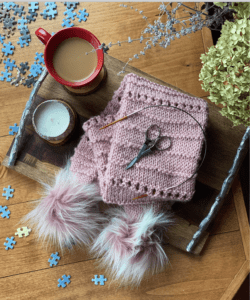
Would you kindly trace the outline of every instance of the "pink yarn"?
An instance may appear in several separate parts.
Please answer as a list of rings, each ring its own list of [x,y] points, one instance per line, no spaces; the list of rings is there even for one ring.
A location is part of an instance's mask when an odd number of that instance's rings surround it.
[[[184,181],[191,176],[196,169],[200,158],[204,136],[199,126],[190,116],[176,109],[165,107],[149,108],[134,115],[103,130],[98,130],[103,126],[141,108],[152,105],[168,105],[175,106],[188,112],[200,123],[204,130],[207,124],[208,112],[207,102],[202,99],[192,97],[167,87],[156,84],[134,74],[128,74],[124,78],[119,88],[101,115],[92,118],[82,125],[85,133],[71,160],[71,171],[77,174],[79,180],[84,183],[89,183],[95,181],[99,182],[100,192],[105,202],[128,206],[131,212],[131,206],[154,204],[159,211],[162,204],[166,201],[172,200],[177,201],[187,201],[191,199],[195,191],[195,176],[191,179],[176,188],[166,189]],[[128,164],[138,153],[145,139],[145,131],[151,124],[157,124],[161,129],[161,135],[166,135],[171,138],[172,144],[171,149],[164,151],[156,151],[152,154],[145,156],[130,169],[125,169]],[[132,199],[146,193],[147,197],[134,200]]]

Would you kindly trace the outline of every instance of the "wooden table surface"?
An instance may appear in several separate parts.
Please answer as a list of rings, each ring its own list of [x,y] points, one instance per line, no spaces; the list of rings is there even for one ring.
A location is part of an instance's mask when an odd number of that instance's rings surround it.
[[[57,267],[50,268],[48,262],[51,253],[58,249],[48,250],[41,248],[41,244],[36,242],[32,233],[28,237],[22,238],[15,237],[17,243],[13,250],[6,251],[3,245],[6,238],[13,236],[20,225],[19,220],[30,210],[30,204],[39,198],[40,184],[4,166],[0,166],[0,190],[9,185],[15,189],[14,196],[7,201],[3,196],[0,200],[0,205],[7,206],[11,212],[10,219],[0,219],[0,250],[1,264],[0,285],[0,299],[179,299],[231,299],[249,272],[249,230],[240,181],[236,179],[218,216],[213,225],[212,232],[200,256],[194,256],[168,245],[164,247],[172,265],[165,271],[153,277],[148,281],[143,281],[140,287],[134,291],[129,288],[119,288],[113,283],[106,282],[105,286],[95,286],[91,280],[95,274],[105,274],[103,270],[96,268],[96,260],[90,258],[84,249],[76,250],[72,253],[64,252]],[[138,69],[196,96],[206,99],[209,94],[202,90],[199,75],[201,67],[200,55],[206,51],[212,44],[211,33],[206,29],[174,41],[166,50],[157,46],[146,52],[145,57],[133,61],[132,65]],[[129,36],[133,38],[138,38],[146,23],[138,13],[128,8],[120,7],[120,3],[87,3],[79,4],[77,10],[85,8],[89,15],[87,21],[81,23],[74,21],[75,26],[86,28],[98,37],[100,41],[106,43],[127,40]],[[24,108],[29,96],[31,89],[21,85],[17,87],[11,86],[9,82],[1,82],[0,99],[0,161],[4,159],[13,139],[9,133],[9,126],[19,122]],[[51,20],[44,20],[40,14],[45,8],[44,2],[40,2],[39,15],[36,21],[28,24],[32,39],[28,47],[20,48],[16,43],[20,35],[18,30],[7,41],[11,41],[15,46],[14,54],[10,58],[15,60],[18,65],[22,62],[34,63],[36,52],[43,52],[44,46],[36,37],[34,33],[38,27],[42,27],[49,32],[56,32],[62,28],[63,13],[66,9],[63,3],[57,3],[58,16]],[[138,42],[112,47],[109,52],[110,55],[124,62],[143,49],[143,45]],[[133,7],[143,10],[150,23],[157,18],[159,3],[133,3]],[[71,283],[64,289],[57,287],[57,281],[63,274],[71,275]],[[24,6],[24,10],[28,11],[28,3],[18,3]],[[0,71],[4,70],[3,61],[0,65]]]

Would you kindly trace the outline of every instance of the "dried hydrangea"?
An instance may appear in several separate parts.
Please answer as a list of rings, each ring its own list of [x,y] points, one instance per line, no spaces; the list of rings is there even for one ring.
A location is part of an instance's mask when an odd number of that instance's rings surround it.
[[[221,111],[222,115],[227,117],[233,122],[234,126],[242,124],[246,126],[250,126],[250,48],[250,3],[247,3],[247,5],[242,12],[236,14],[236,18],[234,22],[226,21],[222,27],[221,36],[218,41],[216,46],[210,47],[208,53],[200,55],[203,65],[200,74],[200,78],[203,82],[202,87],[205,91],[209,91],[210,93],[209,99],[216,104],[222,103],[224,106]],[[248,11],[248,18],[245,17],[245,12]]]

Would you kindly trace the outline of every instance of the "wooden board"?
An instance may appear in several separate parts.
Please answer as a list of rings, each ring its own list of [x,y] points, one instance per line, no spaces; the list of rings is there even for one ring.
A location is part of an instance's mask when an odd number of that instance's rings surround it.
[[[222,116],[219,112],[219,108],[209,103],[209,122],[207,130],[207,145],[208,143],[207,155],[203,165],[199,171],[197,180],[216,190],[220,190],[222,184],[227,175],[227,172],[231,166],[239,144],[245,131],[245,126],[238,126],[232,130],[232,122]],[[61,99],[72,105],[82,119],[97,115],[103,110],[112,97],[114,92],[119,88],[120,83],[125,75],[129,73],[134,73],[154,82],[174,89],[192,96],[194,96],[182,90],[143,72],[129,65],[125,74],[117,77],[117,73],[122,69],[124,63],[108,55],[105,55],[105,65],[107,69],[107,77],[98,90],[92,94],[83,96],[74,95],[70,94],[64,89],[62,85],[55,81],[53,77],[48,75],[38,92],[38,96],[44,99]],[[51,163],[50,157],[37,159],[36,164],[31,156],[25,157],[22,153],[14,167],[15,170],[37,181],[45,181],[52,180],[56,171],[58,171],[58,167],[63,167],[62,161],[66,161],[60,156],[64,156],[64,152],[57,157],[61,157],[60,163]],[[37,149],[43,145],[47,147],[44,142],[33,133],[37,144]],[[64,146],[73,149],[77,143],[75,139],[70,146]],[[2,164],[7,166],[8,156],[6,156]],[[30,155],[29,145],[25,151]]]
[[[82,249],[77,252],[60,254],[61,258],[58,267],[50,268],[47,261],[52,253],[59,249],[43,249],[32,234],[26,238],[18,239],[14,249],[7,251],[2,247],[0,248],[1,264],[0,288],[1,292],[1,299],[82,299],[101,299],[120,300],[131,299],[142,300],[168,299],[189,300],[200,299],[213,300],[228,299],[232,299],[243,279],[249,272],[249,262],[246,258],[239,224],[242,219],[243,213],[237,217],[232,193],[230,192],[213,225],[208,241],[205,245],[200,256],[191,255],[167,244],[164,249],[170,260],[170,264],[165,271],[143,282],[138,289],[123,288],[117,289],[115,284],[108,279],[105,286],[95,286],[91,280],[95,274],[105,274],[105,270],[97,268],[98,260],[87,257]],[[130,63],[147,73],[204,99],[209,93],[202,90],[199,75],[201,67],[200,55],[206,51],[207,44],[212,45],[211,31],[208,31],[208,43],[204,43],[203,30],[175,40],[166,50],[156,46],[146,52],[146,56]],[[89,15],[87,22],[74,23],[94,33],[101,41],[106,43],[126,40],[129,36],[136,39],[147,24],[138,13],[128,8],[121,7],[119,2],[80,2],[77,10],[86,8]],[[11,184],[15,191],[14,197],[8,201],[2,196],[0,205],[8,205],[11,211],[11,216],[8,220],[0,218],[1,244],[5,242],[5,237],[14,235],[19,221],[29,211],[32,204],[39,196],[40,184],[12,170],[0,165],[0,190]],[[10,146],[13,137],[8,135],[9,126],[19,122],[23,110],[31,90],[21,85],[17,87],[11,86],[9,82],[1,82],[0,103],[0,157],[1,163]],[[32,65],[36,52],[43,52],[44,46],[36,37],[34,33],[38,27],[43,27],[49,32],[55,32],[60,29],[65,9],[63,2],[57,2],[58,17],[45,21],[40,14],[46,6],[41,2],[36,20],[28,25],[33,40],[28,47],[20,48],[16,43],[20,35],[18,29],[9,41],[17,46],[11,59],[16,59],[16,64],[27,61]],[[125,62],[136,53],[142,52],[144,44],[137,43],[125,44],[111,48],[109,54]],[[133,3],[133,7],[143,11],[151,24],[159,13],[158,7],[162,3],[148,2]],[[71,283],[65,290],[57,287],[58,280],[64,274],[71,275]],[[204,214],[206,210],[206,198],[198,207],[199,193],[193,206],[200,209],[196,211],[195,220],[199,221],[199,213]],[[26,13],[28,9],[28,2],[19,2],[19,6],[24,5]],[[205,189],[204,194],[217,191]],[[190,7],[194,3],[184,3]],[[239,197],[234,201],[239,203]],[[192,212],[191,206],[187,211]],[[232,132],[238,128],[231,128]],[[184,211],[188,209],[183,207]]]
[[[89,95],[83,96],[70,94],[62,85],[55,81],[53,77],[48,74],[39,90],[31,110],[31,115],[26,123],[25,132],[17,162],[13,169],[31,178],[40,182],[52,183],[56,173],[65,165],[67,157],[73,156],[74,150],[83,134],[82,123],[92,116],[97,115],[103,110],[112,97],[114,91],[118,89],[121,82],[126,73],[122,76],[117,76],[117,74],[122,67],[122,62],[108,55],[105,55],[105,65],[107,69],[107,77],[98,90]],[[225,121],[222,127],[220,122],[223,117],[219,114],[218,108],[209,103],[209,124],[207,132],[207,136],[208,150],[204,165],[200,168],[196,190],[196,196],[190,203],[184,204],[179,203],[175,205],[175,211],[177,216],[181,212],[181,217],[178,217],[178,225],[171,229],[169,236],[169,243],[185,251],[187,245],[198,228],[198,224],[206,215],[216,196],[214,189],[218,190],[220,185],[226,176],[227,164],[232,161],[238,145],[244,132],[244,127],[240,127],[238,131],[230,131],[229,122]],[[32,112],[40,102],[49,99],[60,99],[66,101],[75,109],[79,116],[75,131],[70,140],[63,145],[59,146],[50,145],[38,136],[34,131],[31,120]],[[134,73],[159,84],[164,85],[185,93],[185,92],[173,86],[155,78],[133,67],[128,66],[127,73]],[[208,236],[207,232],[203,239],[193,252],[199,254],[203,247]],[[231,132],[231,138],[238,142],[233,145],[229,146],[228,132]],[[8,156],[11,148],[10,148],[2,164],[7,166]],[[226,159],[216,157],[218,153],[225,155]],[[214,137],[219,135],[218,140]],[[191,223],[193,227],[189,227]]]

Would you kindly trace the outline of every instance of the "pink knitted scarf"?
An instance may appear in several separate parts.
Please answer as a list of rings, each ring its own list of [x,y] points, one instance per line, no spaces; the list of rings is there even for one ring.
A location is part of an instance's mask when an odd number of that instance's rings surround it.
[[[71,159],[71,171],[77,174],[79,180],[83,183],[97,182],[104,202],[123,205],[127,212],[138,215],[145,206],[153,205],[155,211],[159,211],[165,201],[187,201],[191,199],[195,191],[195,181],[196,175],[186,182],[175,188],[167,189],[185,181],[195,172],[200,158],[204,138],[201,128],[192,118],[182,111],[164,106],[146,109],[125,120],[99,131],[102,126],[127,115],[141,108],[152,105],[168,105],[177,107],[191,114],[200,124],[204,131],[207,124],[208,114],[208,107],[205,100],[192,97],[167,87],[156,84],[134,74],[129,74],[124,77],[119,88],[114,94],[104,111],[98,116],[92,117],[82,126],[85,132]],[[157,151],[142,158],[130,169],[125,169],[128,164],[138,153],[144,142],[146,129],[153,124],[157,124],[161,129],[161,135],[171,137],[172,146],[167,151]],[[145,194],[149,196],[134,200],[132,199]]]

